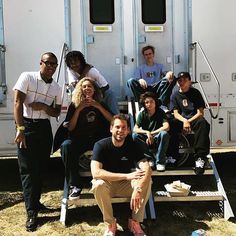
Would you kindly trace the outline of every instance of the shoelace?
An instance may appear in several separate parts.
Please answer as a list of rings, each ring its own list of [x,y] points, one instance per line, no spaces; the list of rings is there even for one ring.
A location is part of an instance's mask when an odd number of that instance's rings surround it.
[[[196,167],[203,168],[205,163],[205,161],[199,158],[196,162]]]

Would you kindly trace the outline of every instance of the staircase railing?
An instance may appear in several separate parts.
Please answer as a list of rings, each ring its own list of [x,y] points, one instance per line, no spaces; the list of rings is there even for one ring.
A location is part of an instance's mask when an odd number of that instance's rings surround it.
[[[220,84],[215,72],[214,71],[203,49],[200,43],[198,42],[195,42],[191,43],[191,48],[194,54],[194,60],[193,67],[195,80],[197,80],[197,49],[199,49],[206,63],[209,68],[211,73],[213,76],[215,83],[216,81],[217,87],[217,100],[216,113],[214,116],[212,108],[210,106],[207,98],[203,88],[200,82],[200,81],[201,80],[197,81],[201,90],[203,97],[206,103],[206,107],[209,111],[212,118],[215,119],[217,118],[219,114],[220,102]]]

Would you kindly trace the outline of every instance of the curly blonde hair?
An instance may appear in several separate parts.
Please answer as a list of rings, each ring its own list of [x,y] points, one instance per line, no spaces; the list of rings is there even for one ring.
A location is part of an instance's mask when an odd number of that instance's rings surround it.
[[[75,107],[78,107],[81,102],[82,101],[84,97],[83,96],[82,85],[85,81],[89,81],[92,85],[94,89],[94,93],[93,98],[94,100],[100,103],[102,99],[102,96],[101,91],[97,84],[95,80],[90,77],[85,77],[79,81],[76,86],[73,92],[72,99],[72,103],[74,103]]]

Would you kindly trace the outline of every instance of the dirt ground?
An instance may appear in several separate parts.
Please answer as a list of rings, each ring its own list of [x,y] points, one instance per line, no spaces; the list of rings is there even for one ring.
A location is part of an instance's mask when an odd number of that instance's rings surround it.
[[[17,159],[0,159],[0,236],[23,236],[31,235],[44,236],[48,235],[55,236],[63,235],[68,236],[82,235],[101,236],[106,226],[102,222],[102,216],[97,206],[77,207],[71,204],[69,207],[67,228],[59,222],[60,212],[60,201],[62,197],[62,193],[64,177],[63,167],[59,158],[55,158],[50,161],[50,165],[48,170],[45,174],[44,192],[42,196],[42,202],[47,206],[53,210],[49,213],[39,215],[39,226],[37,231],[32,233],[25,232],[25,211],[18,171]],[[209,236],[231,236],[236,235],[236,223],[235,218],[225,221],[222,216],[218,203],[214,202],[182,203],[155,203],[157,220],[144,220],[145,233],[150,236],[190,236],[191,232],[197,229],[204,229]],[[233,210],[236,215],[236,175],[235,171],[236,161],[236,152],[222,154],[215,154],[214,158]],[[119,223],[119,230],[117,235],[132,235],[127,230],[127,220],[129,213],[127,204],[114,204],[114,212]],[[188,182],[193,179],[193,185],[202,185],[207,186],[208,177],[199,178],[194,176],[189,178],[184,178],[183,181]],[[157,179],[156,181],[161,187],[166,181],[171,182],[173,178],[168,180],[164,179]]]

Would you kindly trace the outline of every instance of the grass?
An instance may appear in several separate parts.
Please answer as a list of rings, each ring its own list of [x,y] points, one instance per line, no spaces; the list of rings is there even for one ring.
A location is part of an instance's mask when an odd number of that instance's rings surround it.
[[[58,236],[62,235],[69,236],[95,236],[102,235],[106,225],[102,221],[102,216],[97,206],[78,207],[73,205],[69,205],[67,228],[59,222],[60,212],[60,203],[62,196],[63,180],[64,176],[63,172],[63,168],[59,160],[53,160],[50,165],[50,172],[45,173],[46,180],[42,197],[42,202],[47,206],[54,210],[47,214],[39,214],[39,226],[36,232],[31,233],[25,232],[25,211],[18,173],[17,160],[1,160],[0,171],[1,174],[0,179],[0,236],[25,236],[29,235],[36,236]],[[191,232],[197,229],[204,229],[208,236],[230,236],[236,235],[236,227],[235,220],[229,221],[224,220],[217,203],[213,202],[209,203],[204,202],[198,203],[160,203],[156,204],[156,208],[157,220],[144,220],[145,233],[150,236],[190,236]],[[233,209],[236,212],[236,181],[235,170],[236,158],[231,159],[225,158],[216,160],[225,187]],[[119,230],[117,235],[131,235],[127,229],[127,220],[129,216],[128,204],[114,204],[114,213],[119,224]],[[163,180],[159,180],[161,186]]]

